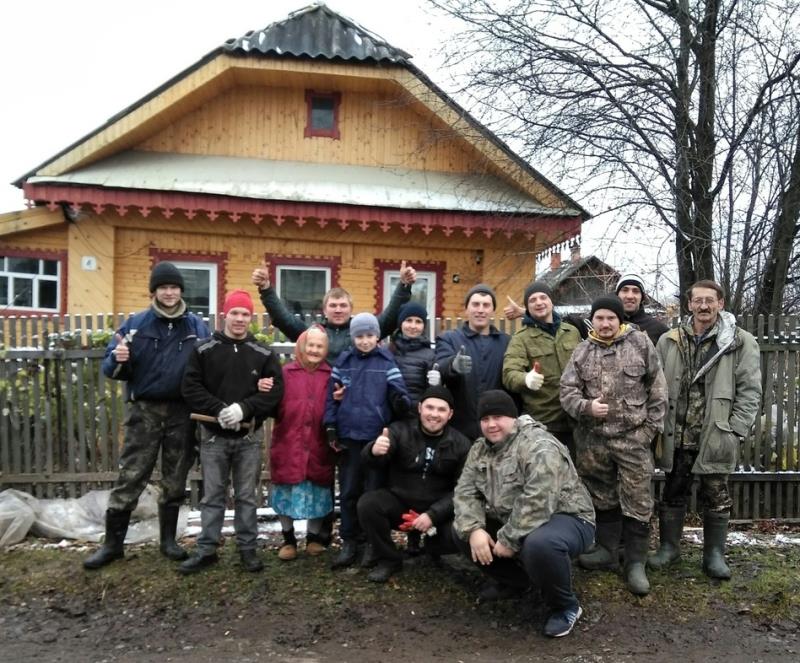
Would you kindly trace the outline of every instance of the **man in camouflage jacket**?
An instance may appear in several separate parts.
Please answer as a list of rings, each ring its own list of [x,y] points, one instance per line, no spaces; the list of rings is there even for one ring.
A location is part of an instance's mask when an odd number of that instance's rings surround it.
[[[478,402],[478,414],[483,435],[472,445],[454,494],[454,527],[461,549],[494,581],[480,592],[482,601],[521,595],[532,583],[539,587],[550,612],[543,631],[549,636],[560,637],[569,633],[582,612],[571,585],[571,558],[587,549],[592,542],[594,531],[594,512],[588,492],[580,480],[566,448],[540,424],[527,415],[517,418],[515,403],[505,391],[491,390],[482,394]]]
[[[616,296],[597,298],[593,303],[591,314],[593,329],[588,338],[576,348],[561,378],[561,402],[566,412],[577,421],[574,431],[578,472],[589,490],[597,513],[597,547],[592,553],[579,557],[579,564],[589,569],[616,568],[618,545],[624,529],[626,584],[632,593],[642,595],[649,593],[649,584],[645,572],[652,504],[650,489],[654,467],[651,446],[654,436],[662,431],[667,401],[666,382],[653,345],[647,335],[622,322],[624,315],[622,303]]]

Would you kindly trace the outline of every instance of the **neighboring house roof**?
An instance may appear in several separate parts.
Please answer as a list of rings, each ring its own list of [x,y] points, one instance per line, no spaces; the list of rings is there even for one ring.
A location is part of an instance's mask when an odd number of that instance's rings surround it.
[[[595,256],[590,254],[590,256],[562,262],[558,268],[544,272],[538,276],[538,280],[541,280],[548,284],[551,288],[556,289],[567,281],[570,277],[574,277],[581,272],[591,269],[596,273],[605,275],[612,273],[616,275],[615,278],[619,278],[619,273],[612,267]]]
[[[147,104],[163,94],[174,94],[181,83],[220,57],[295,58],[335,61],[364,61],[397,66],[408,72],[446,105],[470,135],[466,140],[485,140],[504,155],[507,163],[520,170],[551,198],[549,204],[537,206],[521,191],[510,193],[512,187],[493,176],[481,185],[491,200],[512,201],[494,212],[509,211],[516,206],[515,212],[526,214],[566,215],[586,219],[591,215],[576,202],[515,153],[502,141],[473,117],[409,61],[410,55],[392,46],[373,33],[321,4],[315,4],[292,13],[287,19],[274,23],[259,31],[252,31],[237,39],[232,39],[110,119],[104,124],[19,178],[14,184],[21,187],[25,184],[78,182],[81,177],[107,178],[117,177],[118,187],[136,188],[136,180],[121,181],[122,172],[111,159],[101,160],[118,143],[117,154],[134,146],[116,125],[129,117],[136,116],[137,127],[151,121],[156,110],[148,111]],[[437,190],[449,195],[458,188],[443,174],[421,173],[422,181],[443,183]],[[405,198],[404,207],[414,197],[419,198],[420,183],[412,179],[408,171],[404,184],[419,189]],[[442,196],[436,202],[428,195],[426,205],[441,204]],[[483,151],[497,164],[498,159],[483,147]],[[198,192],[196,180],[193,188],[180,190],[186,192]],[[381,196],[391,198],[394,194],[387,189]],[[459,176],[463,196],[465,177]],[[211,186],[215,178],[205,178],[205,184]],[[312,182],[306,182],[305,194],[311,190]],[[104,173],[98,170],[110,164],[112,168]],[[220,193],[215,188],[202,193]],[[477,204],[473,199],[465,209]],[[98,145],[90,144],[95,137]],[[502,158],[498,166],[503,169]],[[380,177],[371,179],[376,183]]]

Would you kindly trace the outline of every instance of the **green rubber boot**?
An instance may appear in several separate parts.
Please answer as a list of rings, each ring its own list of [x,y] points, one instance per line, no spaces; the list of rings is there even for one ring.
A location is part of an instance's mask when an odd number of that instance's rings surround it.
[[[624,516],[623,521],[625,544],[625,557],[624,576],[627,587],[632,594],[639,596],[647,595],[650,591],[650,585],[646,573],[646,566],[649,544],[650,524]]]
[[[132,511],[119,511],[108,509],[106,513],[106,531],[103,546],[83,561],[84,568],[92,570],[100,568],[116,560],[124,557],[124,541],[127,531]]]
[[[725,560],[724,552],[728,528],[729,514],[706,511],[703,517],[704,538],[702,567],[705,574],[712,578],[726,580],[731,579],[731,571]]]
[[[670,506],[662,505],[659,510],[659,527],[660,545],[657,552],[649,556],[647,563],[648,568],[659,570],[666,567],[680,558],[680,545],[686,512],[686,506]]]
[[[603,511],[598,511],[596,528],[594,549],[589,552],[579,555],[578,562],[581,567],[590,570],[617,570],[620,566],[617,552],[622,532],[621,512],[617,509]]]

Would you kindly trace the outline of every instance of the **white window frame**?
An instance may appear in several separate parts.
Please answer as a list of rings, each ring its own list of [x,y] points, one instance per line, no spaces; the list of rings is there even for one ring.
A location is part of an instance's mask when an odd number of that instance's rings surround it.
[[[427,279],[428,285],[427,301],[425,306],[428,313],[427,330],[429,339],[433,341],[435,337],[436,297],[438,283],[437,282],[437,273],[433,271],[425,271],[417,270],[416,275],[418,283],[422,279]],[[400,276],[399,270],[385,270],[383,273],[383,309],[385,309],[389,302],[399,280]],[[412,284],[412,294],[414,290],[414,286]]]
[[[59,312],[62,294],[61,271],[61,260],[54,258],[43,258],[35,256],[12,255],[0,257],[0,275],[9,279],[6,296],[9,302],[1,307],[15,310]],[[13,294],[12,282],[17,279],[32,281],[32,306],[17,305],[13,300]],[[38,286],[40,281],[50,281],[56,283],[56,306],[52,308],[39,305],[39,290]],[[38,274],[10,271],[8,264],[8,259],[38,260]],[[56,275],[44,274],[44,261],[56,262]]]
[[[216,262],[196,261],[197,262],[189,261],[170,260],[179,270],[184,269],[200,270],[209,272],[209,309],[208,316],[216,315],[218,311],[218,275],[219,267]],[[190,309],[190,312],[196,313],[197,312]]]

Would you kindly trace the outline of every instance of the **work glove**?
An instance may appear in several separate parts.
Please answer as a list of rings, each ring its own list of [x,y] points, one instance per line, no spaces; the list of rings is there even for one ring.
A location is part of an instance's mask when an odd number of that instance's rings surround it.
[[[542,387],[544,379],[539,362],[538,361],[533,364],[532,370],[526,373],[525,378],[525,385],[532,391],[537,391]]]
[[[466,375],[470,373],[472,369],[472,358],[466,352],[465,346],[462,345],[453,360],[451,366],[453,371],[461,375]]]
[[[238,430],[240,424],[244,416],[242,406],[236,402],[224,408],[219,412],[218,419],[222,427],[228,429],[234,429]]]
[[[441,384],[441,374],[438,368],[438,364],[435,363],[432,368],[432,369],[427,372],[426,376],[427,382],[429,386],[437,386]]]
[[[409,510],[408,512],[402,514],[401,517],[402,520],[398,527],[400,531],[408,532],[414,529],[413,522],[418,518],[419,514],[413,510]]]
[[[327,442],[329,446],[334,452],[338,453],[342,451],[342,450],[338,443],[338,435],[335,427],[330,426],[326,428],[326,434]]]

